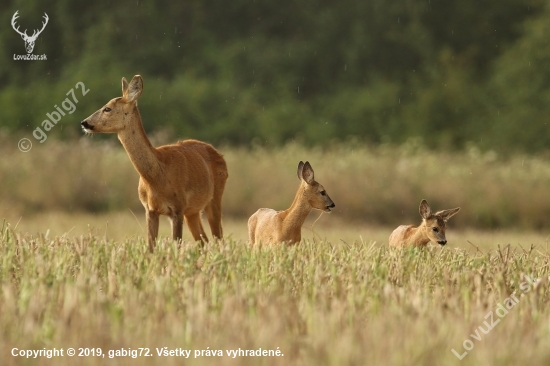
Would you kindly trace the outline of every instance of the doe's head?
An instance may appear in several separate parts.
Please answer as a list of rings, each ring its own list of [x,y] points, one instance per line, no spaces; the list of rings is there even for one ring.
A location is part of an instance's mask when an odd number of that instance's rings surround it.
[[[309,162],[305,162],[299,161],[297,172],[298,177],[302,182],[301,187],[303,190],[303,194],[311,207],[320,210],[327,212],[331,212],[331,209],[336,206],[329,196],[323,186],[314,180],[314,172]]]
[[[137,108],[137,100],[140,96],[143,90],[143,81],[140,75],[135,75],[129,83],[123,76],[122,81],[122,97],[112,99],[105,105],[82,122],[81,125],[85,132],[90,133],[116,133],[128,127],[132,120],[132,116],[135,108]]]
[[[425,227],[426,233],[430,241],[436,242],[442,246],[446,244],[447,242],[445,235],[446,223],[450,218],[459,212],[460,207],[439,211],[433,214],[427,201],[423,199],[420,204],[419,209],[420,216],[423,218],[423,222]]]

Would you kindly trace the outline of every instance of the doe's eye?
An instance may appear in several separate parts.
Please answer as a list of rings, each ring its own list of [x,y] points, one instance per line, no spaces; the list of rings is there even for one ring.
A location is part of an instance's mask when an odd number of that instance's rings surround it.
[[[326,195],[326,191],[321,191],[320,194],[324,196]]]
[[[111,108],[105,107],[103,111],[104,112],[110,112],[111,110]]]
[[[436,227],[432,227],[432,231],[437,232],[438,232],[438,228]]]

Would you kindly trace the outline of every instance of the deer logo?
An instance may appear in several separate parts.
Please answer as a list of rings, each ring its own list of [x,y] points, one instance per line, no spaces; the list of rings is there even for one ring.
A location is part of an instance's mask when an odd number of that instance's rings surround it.
[[[17,10],[11,19],[11,24],[14,30],[19,34],[20,34],[25,43],[25,47],[28,54],[32,53],[34,48],[36,39],[41,33],[47,25],[49,18],[45,12],[43,17],[45,21],[42,24],[42,29],[38,30],[34,30],[33,34],[30,36],[27,35],[27,29],[23,32],[19,31],[19,26],[16,27],[16,20],[19,16]]]

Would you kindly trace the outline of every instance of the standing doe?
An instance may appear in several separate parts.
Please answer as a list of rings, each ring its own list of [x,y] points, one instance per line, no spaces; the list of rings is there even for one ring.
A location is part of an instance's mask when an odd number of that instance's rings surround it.
[[[322,185],[314,180],[314,172],[309,162],[304,163],[300,161],[298,167],[297,174],[301,182],[293,202],[289,209],[282,211],[277,211],[267,208],[261,208],[250,217],[248,221],[248,228],[250,243],[274,244],[283,242],[289,244],[293,244],[301,241],[301,228],[311,210],[314,209],[330,212],[335,205],[326,192]]]
[[[209,144],[194,140],[187,140],[156,148],[152,146],[144,131],[137,103],[143,89],[143,82],[140,75],[135,75],[129,83],[122,77],[122,97],[112,99],[105,106],[80,123],[86,133],[117,133],[119,139],[140,176],[138,188],[139,198],[146,211],[149,251],[153,251],[158,233],[159,215],[166,215],[171,219],[173,239],[179,241],[182,237],[182,228],[184,218],[194,239],[203,243],[207,238],[201,223],[201,211],[205,211],[213,237],[222,238],[221,212],[222,195],[228,175],[226,163],[222,155]]]
[[[448,243],[445,236],[446,222],[460,210],[460,207],[439,211],[433,214],[427,201],[423,199],[420,204],[419,211],[420,215],[423,219],[421,224],[417,228],[413,225],[401,225],[393,231],[389,238],[389,245],[396,247],[413,246],[420,247],[425,246],[431,241],[436,242],[442,246]]]

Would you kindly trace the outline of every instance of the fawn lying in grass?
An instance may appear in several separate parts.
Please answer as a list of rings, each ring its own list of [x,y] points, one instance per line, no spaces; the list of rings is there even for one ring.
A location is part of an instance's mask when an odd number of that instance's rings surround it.
[[[330,212],[335,205],[326,192],[322,185],[314,180],[314,172],[309,162],[304,163],[300,161],[298,168],[297,174],[301,182],[293,202],[289,209],[282,211],[277,211],[267,208],[261,208],[250,217],[248,221],[248,227],[250,243],[274,244],[283,242],[289,244],[293,244],[301,241],[301,228],[306,218],[313,208],[327,212]]]
[[[422,223],[417,227],[410,225],[401,225],[393,231],[389,238],[389,245],[396,247],[413,246],[420,247],[425,246],[431,241],[436,242],[442,246],[448,243],[445,236],[446,222],[460,210],[460,207],[439,211],[433,214],[427,201],[423,199],[420,204],[419,211],[420,215],[423,219]]]

